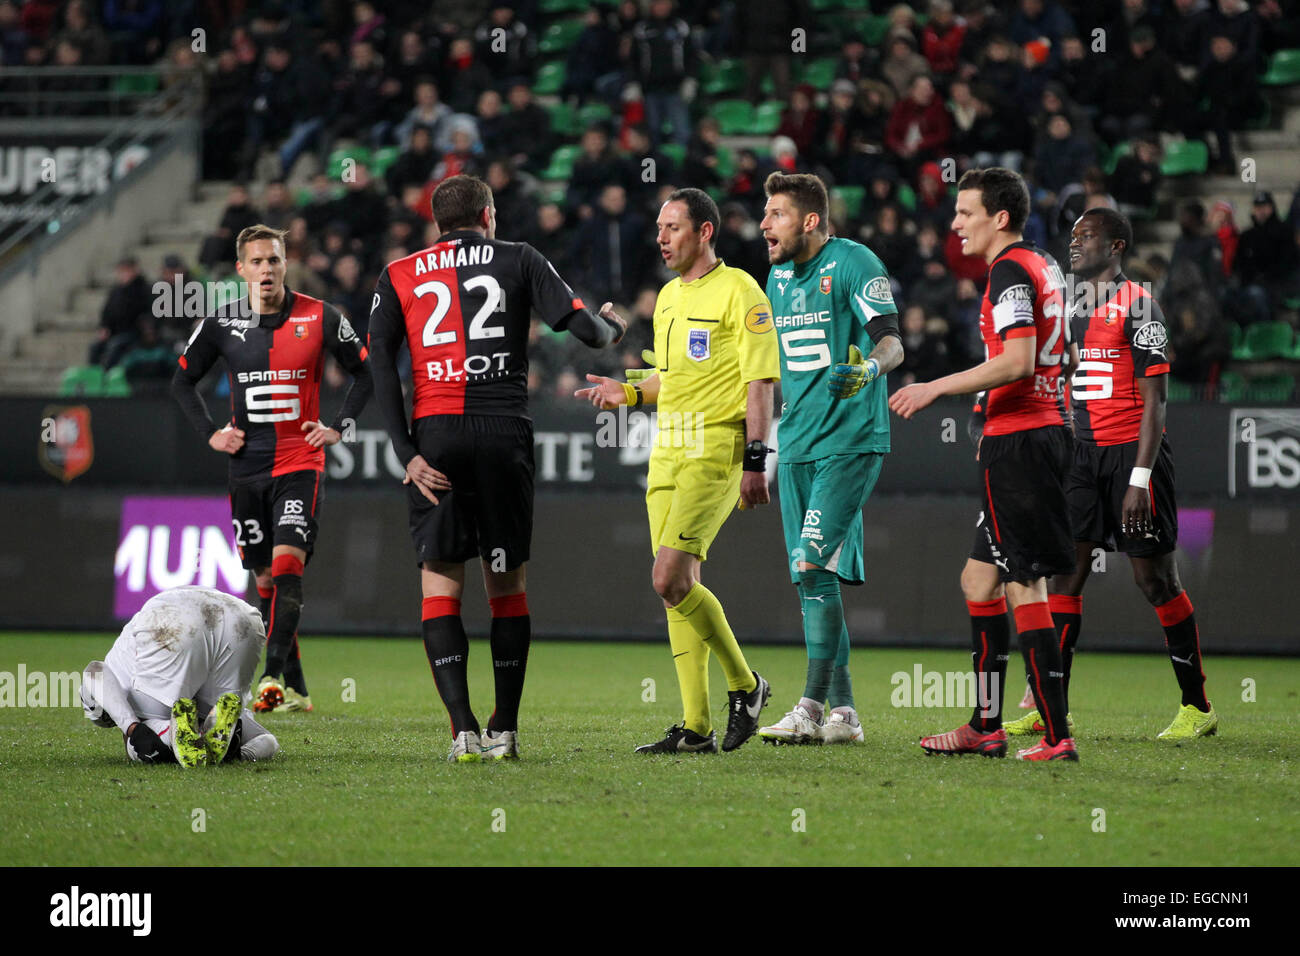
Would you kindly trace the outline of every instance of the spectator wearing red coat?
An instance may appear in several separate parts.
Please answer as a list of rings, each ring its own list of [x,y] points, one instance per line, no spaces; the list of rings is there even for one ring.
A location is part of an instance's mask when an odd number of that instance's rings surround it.
[[[789,105],[782,115],[782,119],[776,135],[786,136],[793,140],[800,155],[807,155],[812,151],[821,120],[821,111],[815,108],[814,101],[815,90],[811,85],[801,84],[792,92]]]
[[[934,74],[944,81],[956,72],[965,35],[965,26],[955,18],[951,0],[933,0],[930,6],[930,18],[922,32],[921,51]]]
[[[1224,278],[1231,276],[1240,236],[1235,220],[1235,210],[1230,202],[1219,200],[1212,205],[1209,219],[1211,227],[1214,229],[1222,250],[1221,266]]]
[[[922,75],[914,78],[909,86],[908,95],[896,104],[886,127],[885,146],[901,159],[908,179],[913,179],[918,168],[926,161],[937,159],[950,142],[952,124],[946,106],[937,94],[930,76]]]

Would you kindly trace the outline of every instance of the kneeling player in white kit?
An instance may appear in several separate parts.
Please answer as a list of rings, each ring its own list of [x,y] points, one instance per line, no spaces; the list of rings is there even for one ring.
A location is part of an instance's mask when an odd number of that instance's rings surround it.
[[[277,740],[242,705],[266,639],[260,612],[239,599],[214,589],[188,586],[165,591],[151,598],[127,623],[103,661],[92,661],[84,670],[81,695],[87,718],[102,727],[118,727],[124,735],[129,759],[147,763],[179,763],[186,768],[219,763],[226,759],[267,760],[279,750]]]

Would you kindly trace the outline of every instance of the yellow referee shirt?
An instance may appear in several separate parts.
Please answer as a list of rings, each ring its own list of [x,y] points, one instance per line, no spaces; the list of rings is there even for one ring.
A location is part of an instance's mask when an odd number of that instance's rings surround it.
[[[654,346],[660,382],[657,404],[659,417],[681,415],[703,426],[745,420],[748,382],[780,378],[779,356],[770,303],[762,289],[749,274],[720,261],[710,272],[686,284],[679,277],[666,284],[659,293],[654,314]]]

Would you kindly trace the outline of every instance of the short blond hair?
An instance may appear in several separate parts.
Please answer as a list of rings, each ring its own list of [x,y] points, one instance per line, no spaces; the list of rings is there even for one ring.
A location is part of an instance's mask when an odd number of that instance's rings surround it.
[[[283,250],[288,230],[277,229],[261,223],[246,227],[239,233],[236,242],[237,259],[241,261],[245,245],[251,241],[266,240],[279,241]]]

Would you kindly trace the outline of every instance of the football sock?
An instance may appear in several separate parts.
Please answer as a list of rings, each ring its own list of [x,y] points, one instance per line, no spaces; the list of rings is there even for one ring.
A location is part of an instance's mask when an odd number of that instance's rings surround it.
[[[304,672],[302,667],[298,636],[294,634],[291,650],[286,660],[283,673],[285,683],[296,692],[305,697],[308,693]]]
[[[972,634],[972,654],[976,679],[976,706],[969,725],[981,733],[991,733],[1001,729],[1007,665],[1009,659],[1010,629],[1006,614],[1007,606],[1005,597],[985,602],[967,602]]]
[[[259,598],[259,607],[265,631],[269,634],[270,619],[270,615],[274,590],[274,586],[264,589],[258,584],[257,591]]]
[[[1194,706],[1203,712],[1208,712],[1210,708],[1204,690],[1205,676],[1203,672],[1198,629],[1196,625],[1192,603],[1185,590],[1170,602],[1154,607],[1166,636],[1165,640],[1167,651],[1182,693],[1182,704]]]
[[[848,666],[849,656],[849,636],[846,623],[843,628],[831,675],[830,687],[828,697],[831,709],[849,708],[855,709],[851,677]]]
[[[1048,602],[1054,625],[1058,634],[1062,668],[1062,686],[1067,712],[1069,711],[1069,687],[1075,648],[1077,644],[1081,622],[1082,595],[1050,594]]]
[[[453,737],[465,731],[479,732],[480,727],[470,708],[467,676],[468,639],[461,620],[459,599],[448,597],[425,597],[422,603],[422,625],[423,641],[437,689],[451,721]]]
[[[666,608],[669,639],[683,704],[683,726],[706,737],[712,729],[709,705],[708,670],[709,647],[689,621],[675,608]]]
[[[1014,608],[1014,615],[1027,677],[1035,695],[1041,720],[1046,730],[1045,738],[1048,745],[1053,746],[1070,736],[1066,725],[1064,699],[1062,691],[1060,648],[1047,602],[1033,602]]]
[[[757,681],[747,662],[727,621],[722,607],[715,595],[697,581],[681,603],[674,608],[696,631],[702,641],[717,655],[727,681],[729,691],[752,691],[757,685]]]
[[[525,593],[519,593],[490,599],[491,616],[490,647],[493,665],[496,705],[487,725],[490,731],[517,730],[518,712],[523,690],[531,633],[529,612]]]
[[[272,570],[274,585],[264,676],[269,675],[278,679],[282,676],[285,664],[293,645],[300,618],[302,599],[302,579],[303,563],[292,555],[282,555],[273,559]]]
[[[798,571],[798,591],[800,598],[805,642],[808,655],[807,676],[803,696],[820,704],[827,700],[838,653],[845,626],[838,578],[834,573],[821,569]]]

